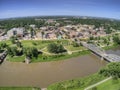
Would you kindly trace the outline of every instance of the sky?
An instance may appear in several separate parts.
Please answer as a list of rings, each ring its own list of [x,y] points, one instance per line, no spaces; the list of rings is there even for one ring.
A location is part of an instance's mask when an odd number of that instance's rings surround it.
[[[102,17],[111,18],[120,19],[120,0],[0,0],[0,18],[7,18],[16,17],[33,16],[48,16],[63,15],[80,16],[85,16]]]

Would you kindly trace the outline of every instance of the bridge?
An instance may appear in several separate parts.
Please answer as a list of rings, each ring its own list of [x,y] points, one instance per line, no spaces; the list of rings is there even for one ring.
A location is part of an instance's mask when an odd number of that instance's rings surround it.
[[[0,53],[0,65],[2,63],[5,58],[7,54],[7,53],[6,49],[3,53]]]
[[[101,60],[106,60],[110,62],[120,62],[120,56],[113,54],[108,54],[101,48],[96,45],[92,44],[88,44],[85,42],[81,42],[83,46],[87,48],[94,53],[101,57]]]

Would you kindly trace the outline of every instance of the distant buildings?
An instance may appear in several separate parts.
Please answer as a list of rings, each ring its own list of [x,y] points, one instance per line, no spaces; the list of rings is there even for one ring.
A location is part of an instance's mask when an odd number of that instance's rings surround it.
[[[34,28],[37,26],[33,24],[29,25],[29,28],[30,26],[33,30],[32,32],[29,30],[26,31],[24,27],[14,28],[13,28],[8,31],[6,36],[1,37],[1,40],[5,39],[9,39],[12,36],[17,36],[24,40],[28,40],[35,39],[39,40],[46,39],[44,40],[49,39],[71,39],[76,38],[83,39],[87,39],[91,36],[95,37],[102,36],[106,36],[105,30],[104,27],[95,28],[95,26],[93,25],[81,25],[83,24],[73,25],[59,26],[59,23],[56,24],[58,25],[53,26],[47,25],[49,26],[45,26],[38,28]],[[56,21],[50,19],[46,21],[48,22],[46,23],[51,23]],[[30,35],[33,34],[32,36]]]
[[[25,28],[21,27],[22,28],[13,28],[7,32],[7,36],[10,38],[12,36],[16,36],[23,37],[24,35]]]

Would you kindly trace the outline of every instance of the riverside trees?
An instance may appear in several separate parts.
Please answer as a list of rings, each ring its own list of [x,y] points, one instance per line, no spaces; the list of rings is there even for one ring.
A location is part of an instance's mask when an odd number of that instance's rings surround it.
[[[26,57],[33,58],[33,57],[37,58],[38,56],[38,52],[37,48],[33,47],[24,47],[23,52],[24,53]]]
[[[105,76],[111,76],[116,78],[120,78],[120,62],[114,62],[107,65],[107,66],[102,69],[101,69],[99,73]]]
[[[49,47],[47,47],[49,52],[57,54],[60,53],[66,52],[66,51],[63,46],[64,45],[59,44],[61,45],[54,43],[52,43],[47,46]]]

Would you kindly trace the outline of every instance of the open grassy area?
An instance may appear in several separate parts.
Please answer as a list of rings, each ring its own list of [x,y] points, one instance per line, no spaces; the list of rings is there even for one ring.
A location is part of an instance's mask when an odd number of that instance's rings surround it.
[[[48,44],[53,43],[63,43],[63,45],[66,45],[68,41],[69,40],[22,40],[21,42],[23,46],[23,47],[32,46],[36,47],[37,49],[41,49],[47,46]],[[8,46],[12,45],[11,41],[9,40],[5,41],[2,42],[5,42]],[[1,42],[0,41],[0,43],[1,43]]]
[[[120,79],[117,80],[111,79],[101,84],[96,87],[96,90],[120,90]],[[91,88],[91,90],[92,90],[92,89]]]
[[[109,50],[110,49],[117,48],[119,45],[120,47],[120,45],[116,44],[111,45],[113,46],[107,46],[102,48],[105,50]]]
[[[89,51],[85,50],[87,51],[76,52],[70,55],[68,54],[54,55],[46,55],[42,54],[44,55],[39,55],[38,58],[34,58],[33,57],[32,62],[42,62],[55,61],[69,59],[70,58],[79,56],[84,55],[90,54],[90,51]]]
[[[97,73],[83,78],[80,78],[72,80],[65,81],[53,84],[49,86],[48,85],[48,90],[84,90],[84,88],[85,88],[100,81],[104,79],[105,79],[105,77]],[[108,90],[110,89],[105,89]]]
[[[40,88],[30,87],[0,87],[0,90],[40,90]]]
[[[24,55],[20,56],[14,56],[12,57],[8,55],[6,59],[9,61],[16,62],[23,62],[25,60],[25,56]]]
[[[76,52],[70,55],[68,54],[52,55],[39,54],[38,57],[39,58],[32,58],[32,62],[31,60],[32,64],[34,62],[42,62],[55,61],[69,59],[70,58],[79,56],[84,55],[90,54],[90,51],[86,50],[87,51]],[[8,55],[7,58],[8,61],[17,62],[23,62],[25,60],[25,56],[24,55],[20,56],[14,56],[12,57]]]
[[[65,46],[69,51],[73,51],[80,50],[85,50],[85,47],[81,46],[77,47],[73,47],[73,45],[67,45],[69,46]]]

